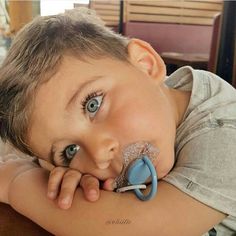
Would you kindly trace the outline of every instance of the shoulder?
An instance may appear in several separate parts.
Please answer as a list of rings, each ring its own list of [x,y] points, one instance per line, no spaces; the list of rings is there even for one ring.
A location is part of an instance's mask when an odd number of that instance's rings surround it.
[[[212,93],[212,90],[223,91],[228,90],[233,93],[236,91],[234,87],[233,87],[223,79],[218,76],[215,74],[208,71],[202,70],[196,70],[189,66],[185,66],[178,69],[165,80],[166,85],[173,88],[177,89],[186,90],[190,91],[191,90],[197,89],[200,94],[202,89],[208,89],[208,87],[210,87]]]
[[[228,120],[222,120],[215,128],[209,129],[204,132],[200,133],[194,137],[188,139],[179,151],[175,166],[171,173],[165,177],[166,181],[173,184],[184,192],[205,204],[229,215],[236,217],[236,174],[235,170],[236,164],[236,155],[235,157],[236,149],[236,121],[229,122]]]

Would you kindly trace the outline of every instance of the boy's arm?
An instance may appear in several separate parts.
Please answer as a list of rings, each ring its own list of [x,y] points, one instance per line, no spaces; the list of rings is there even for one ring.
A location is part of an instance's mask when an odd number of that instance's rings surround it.
[[[147,232],[150,236],[155,235],[168,236],[175,235],[198,236],[206,232],[223,219],[225,215],[199,202],[180,191],[173,186],[163,181],[160,181],[157,196],[153,200],[145,202],[136,199],[133,193],[120,194],[111,192],[101,191],[101,197],[97,202],[91,203],[84,199],[81,189],[76,192],[72,207],[68,210],[60,210],[55,203],[46,198],[48,173],[42,169],[36,169],[36,168],[23,173],[16,178],[12,184],[10,190],[9,201],[12,207],[44,228],[56,235],[75,236],[81,235],[85,236],[102,235],[127,235],[144,236]]]

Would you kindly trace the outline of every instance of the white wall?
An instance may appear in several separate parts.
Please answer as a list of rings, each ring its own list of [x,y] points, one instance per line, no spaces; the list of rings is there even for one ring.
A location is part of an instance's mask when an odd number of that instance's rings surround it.
[[[90,1],[88,0],[41,0],[40,3],[40,9],[41,13],[39,13],[43,16],[47,15],[51,15],[55,14],[62,13],[67,9],[73,9],[74,3],[87,3]]]

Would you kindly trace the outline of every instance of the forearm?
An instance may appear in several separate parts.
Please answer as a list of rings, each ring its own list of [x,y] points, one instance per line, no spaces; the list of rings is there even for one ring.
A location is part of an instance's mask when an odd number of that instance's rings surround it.
[[[76,235],[91,236],[97,233],[102,232],[103,235],[119,235],[122,230],[126,231],[127,235],[132,235],[133,228],[133,224],[141,226],[143,224],[136,218],[132,217],[136,210],[135,202],[138,201],[132,194],[127,194],[126,201],[124,201],[124,195],[102,191],[99,202],[93,203],[86,201],[80,188],[76,193],[74,198],[72,207],[68,210],[62,210],[58,208],[57,204],[46,197],[48,173],[42,169],[29,171],[23,174],[16,179],[11,188],[10,197],[9,197],[11,206],[16,210],[27,217],[34,221],[41,226],[52,233],[58,235]],[[137,232],[143,235],[144,231],[140,232],[141,228],[134,234],[138,236]],[[111,221],[116,221],[119,220],[121,224],[117,222],[112,223]],[[126,210],[129,205],[129,209],[126,213]],[[126,219],[131,222],[125,221]]]
[[[20,175],[14,182],[10,194],[10,204],[18,211],[52,233],[58,235],[68,236],[79,235],[87,236],[100,235],[127,235],[143,236],[148,232],[149,235],[160,235],[164,236],[179,235],[200,235],[209,229],[224,218],[224,215],[194,200],[168,184],[164,183],[159,183],[159,192],[154,200],[146,202],[142,202],[136,199],[132,193],[120,194],[102,191],[100,200],[94,203],[89,202],[85,200],[82,192],[78,190],[75,196],[72,207],[68,210],[63,210],[59,209],[55,202],[48,200],[46,194],[48,173],[41,169],[36,169]],[[109,221],[123,221],[127,219],[129,224],[109,224]]]

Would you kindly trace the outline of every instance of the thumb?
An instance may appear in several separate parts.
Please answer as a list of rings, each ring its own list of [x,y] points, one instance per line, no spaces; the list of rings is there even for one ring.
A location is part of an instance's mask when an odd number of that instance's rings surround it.
[[[113,191],[116,187],[115,179],[111,178],[110,178],[106,180],[105,180],[103,184],[103,189],[109,191]]]

